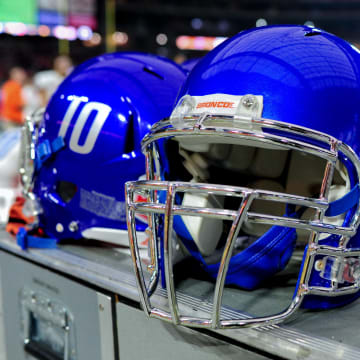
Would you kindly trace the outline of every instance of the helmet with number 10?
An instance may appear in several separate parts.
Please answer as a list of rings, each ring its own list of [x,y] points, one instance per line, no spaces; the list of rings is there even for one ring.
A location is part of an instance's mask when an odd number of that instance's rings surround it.
[[[154,123],[165,116],[169,116],[180,87],[185,79],[184,71],[172,61],[160,57],[139,53],[126,52],[102,55],[86,62],[77,67],[63,82],[52,97],[43,115],[26,123],[23,143],[26,157],[21,170],[25,193],[35,202],[39,225],[45,232],[47,236],[59,239],[73,239],[86,238],[128,244],[127,237],[124,195],[124,182],[131,179],[137,179],[145,174],[144,158],[140,150],[140,141]],[[140,231],[145,229],[146,223],[140,222],[138,226]]]

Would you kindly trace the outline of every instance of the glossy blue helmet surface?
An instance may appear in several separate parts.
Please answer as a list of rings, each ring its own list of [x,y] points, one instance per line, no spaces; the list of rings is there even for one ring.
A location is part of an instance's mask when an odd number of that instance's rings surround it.
[[[199,96],[220,93],[233,95],[258,94],[263,97],[263,106],[262,117],[304,127],[330,135],[347,144],[359,155],[360,149],[359,105],[360,97],[360,58],[359,51],[346,41],[324,31],[304,26],[274,26],[259,28],[242,32],[220,45],[205,57],[192,72],[181,91],[179,99],[186,95]],[[344,299],[339,298],[327,300],[317,298],[302,304],[308,307],[331,307],[345,302],[354,297],[350,296]],[[247,250],[232,263],[235,277],[247,276],[236,270],[244,264],[252,252]],[[313,285],[330,286],[324,280],[319,278],[314,271]],[[359,239],[356,235],[349,243],[348,247],[360,247]],[[242,286],[252,288],[256,281],[241,282]],[[266,264],[267,259],[263,259],[265,269],[272,273],[271,265]],[[281,136],[281,132],[266,128],[265,131]],[[359,181],[356,177],[351,186],[355,186]],[[279,251],[285,253],[284,246],[280,246]],[[258,252],[255,242],[252,251]],[[264,279],[258,273],[255,279]],[[334,237],[329,237],[328,244],[332,241]],[[283,262],[284,255],[278,259]],[[286,266],[286,262],[278,270]],[[230,283],[238,283],[234,279]]]
[[[360,51],[347,42],[325,31],[305,26],[271,26],[258,28],[242,32],[221,44],[204,58],[191,73],[180,92],[179,99],[185,96],[202,96],[212,94],[244,95],[249,94],[261,95],[263,99],[262,117],[318,131],[330,135],[348,145],[359,155],[360,151],[359,103],[360,99]],[[264,236],[249,249],[238,255],[230,264],[228,279],[230,283],[237,284],[252,289],[258,281],[264,281],[263,275],[257,274],[249,282],[235,280],[242,276],[245,280],[248,274],[240,271],[247,263],[249,256],[259,252],[259,244],[264,240]],[[309,297],[301,305],[311,308],[326,308],[340,305],[350,301],[358,294],[336,298],[325,298]],[[283,252],[278,261],[283,263],[276,271],[283,269],[291,255],[292,251],[285,251],[287,245],[296,243],[286,240],[282,246],[279,242],[279,253]],[[315,270],[310,281],[311,285],[330,287],[330,282],[320,278]],[[355,236],[348,243],[347,248],[360,248],[360,236]],[[274,273],[271,265],[267,264],[268,259],[264,258],[260,267],[265,272]],[[358,175],[352,174],[349,168],[349,176],[353,177],[351,186],[355,187],[359,183]],[[322,240],[323,244],[334,245],[334,235]],[[264,129],[262,131],[282,136],[283,132],[273,129]],[[273,258],[279,256],[274,251]]]
[[[218,93],[234,94],[260,94],[264,97],[263,117],[302,126],[327,133],[350,145],[358,154],[360,150],[359,135],[360,94],[359,87],[359,69],[360,55],[358,50],[346,41],[324,31],[304,26],[274,26],[270,27],[262,27],[242,32],[221,44],[200,61],[182,88],[179,99],[187,94],[194,96]]]
[[[311,308],[332,308],[351,302],[359,296],[360,280],[360,237],[358,233],[359,220],[360,138],[359,120],[360,110],[360,52],[349,43],[325,31],[305,26],[284,25],[264,27],[244,31],[225,41],[201,59],[190,73],[182,88],[170,119],[159,122],[143,140],[143,152],[158,152],[160,163],[146,181],[137,181],[128,185],[129,193],[143,190],[159,192],[158,202],[163,204],[164,210],[157,205],[159,220],[165,227],[158,229],[161,257],[159,272],[165,275],[166,285],[171,302],[171,312],[163,312],[161,316],[185,325],[194,324],[215,327],[247,326],[279,322],[293,314],[298,307]],[[300,274],[290,306],[282,313],[245,320],[220,321],[219,308],[225,284],[253,291],[270,283],[272,278],[286,268],[299,244],[299,234],[303,229],[307,234],[306,241],[300,241],[305,250],[303,261],[298,263]],[[212,279],[216,280],[213,312],[210,320],[182,318],[177,313],[171,265],[166,251],[172,238],[182,245]],[[128,215],[130,219],[142,205],[133,206],[130,200]],[[241,245],[235,250],[242,237],[249,241],[244,250]],[[145,300],[144,307],[156,317],[157,314]],[[255,226],[272,225],[262,232]],[[276,205],[282,202],[284,207],[276,213]],[[223,251],[221,260],[215,261],[219,251]],[[168,231],[172,226],[176,237]],[[155,286],[151,283],[147,293]]]
[[[38,131],[39,135],[37,141],[33,192],[40,206],[39,225],[48,236],[58,239],[78,239],[83,237],[115,242],[121,233],[126,234],[126,223],[124,197],[124,182],[131,179],[137,179],[145,174],[144,158],[140,150],[140,141],[154,122],[169,115],[179,90],[185,78],[183,70],[174,63],[164,58],[140,53],[124,53],[103,54],[78,66],[63,82],[52,97],[46,109]],[[143,230],[145,226],[140,224],[139,228]]]
[[[202,58],[190,58],[192,59],[185,60],[185,61],[181,63],[181,67],[187,71],[188,72],[190,72],[196,65],[201,59]]]

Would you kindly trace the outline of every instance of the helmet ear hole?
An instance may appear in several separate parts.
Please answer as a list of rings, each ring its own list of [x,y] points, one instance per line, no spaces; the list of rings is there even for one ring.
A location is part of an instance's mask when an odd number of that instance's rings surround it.
[[[134,127],[135,125],[134,116],[135,115],[131,114],[128,119],[128,129],[126,134],[125,143],[124,153],[130,153],[135,150],[135,140],[136,142],[135,135],[135,131]]]
[[[157,72],[153,70],[153,69],[148,66],[144,66],[143,69],[146,72],[153,75],[154,76],[162,80],[164,80],[164,77]]]
[[[303,36],[309,37],[314,36],[321,35],[321,32],[319,31],[312,31],[305,33],[305,35]]]
[[[75,195],[77,191],[77,186],[73,183],[66,181],[60,181],[57,183],[56,190],[57,192],[61,198],[65,203],[69,203]]]

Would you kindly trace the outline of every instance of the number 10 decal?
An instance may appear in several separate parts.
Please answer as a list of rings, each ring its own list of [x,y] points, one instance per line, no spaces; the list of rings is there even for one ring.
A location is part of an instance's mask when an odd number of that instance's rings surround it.
[[[69,146],[72,151],[82,154],[87,154],[92,151],[98,136],[111,110],[111,107],[105,104],[98,102],[87,102],[82,109],[77,118],[71,134]],[[73,118],[76,111],[81,103],[85,100],[81,97],[74,96],[66,112],[61,125],[58,136],[60,136],[64,138],[68,130],[70,123]],[[79,140],[85,125],[92,111],[96,111],[96,114],[85,140],[85,142],[81,145],[79,144]]]

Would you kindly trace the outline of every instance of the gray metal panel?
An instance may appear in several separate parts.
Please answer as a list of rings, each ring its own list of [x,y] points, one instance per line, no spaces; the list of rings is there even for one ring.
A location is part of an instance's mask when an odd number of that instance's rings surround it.
[[[316,338],[320,333],[322,337],[327,338],[339,343],[344,343],[359,348],[360,344],[360,328],[359,324],[360,316],[360,300],[343,307],[325,311],[309,311],[304,314],[304,316],[298,316],[297,319],[287,324],[288,328],[293,330],[300,329],[309,335]],[[360,359],[360,353],[356,356]]]
[[[170,324],[154,319],[149,319],[145,317],[142,311],[130,307],[119,302],[116,307],[117,313],[117,322],[119,342],[120,360],[140,359],[155,360],[165,359],[178,360],[190,359],[203,360],[240,359],[259,360],[268,358],[241,348],[223,341],[219,340],[190,329],[182,327],[176,327]]]
[[[285,325],[253,329],[229,330],[219,332],[224,336],[232,339],[238,342],[287,359],[317,359],[325,357],[329,359],[360,359],[360,346],[358,324],[357,319],[360,312],[360,299],[352,304],[346,307],[329,311],[316,312],[306,311],[297,319]],[[60,245],[56,250],[42,249],[30,249],[26,251],[22,251],[8,234],[0,232],[0,248],[48,267],[73,276],[134,301],[139,302],[132,262],[129,255],[119,251],[115,248],[87,242],[85,247],[81,241],[76,245]],[[201,311],[208,311],[210,305],[195,297],[183,295],[180,300],[181,306],[191,306]],[[160,291],[153,299],[153,305],[161,307],[166,306],[167,299],[164,291]],[[144,313],[138,315],[145,317]]]
[[[6,352],[5,343],[6,345],[5,338],[4,326],[4,322],[3,315],[4,317],[3,304],[2,295],[3,289],[1,281],[1,272],[2,270],[1,265],[1,261],[0,263],[0,360],[5,360],[7,359]]]
[[[17,360],[26,359],[22,335],[23,331],[21,327],[20,315],[20,293],[25,288],[46,296],[52,301],[64,304],[66,308],[73,316],[76,354],[73,359],[84,360],[114,359],[113,344],[113,327],[109,313],[111,309],[110,298],[102,296],[93,290],[21,259],[4,252],[0,252],[1,278],[3,289],[4,318],[6,337],[6,345],[8,360],[16,359]],[[107,338],[104,346],[112,346],[112,349],[105,350],[100,341]],[[101,302],[103,310],[98,306]],[[106,352],[106,357],[101,356]],[[102,333],[100,333],[100,323]]]
[[[113,331],[113,316],[112,312],[111,299],[110,297],[100,293],[97,293],[98,305],[99,326],[100,338],[100,343],[101,359],[107,360],[108,359],[115,359],[114,340],[115,342]]]

